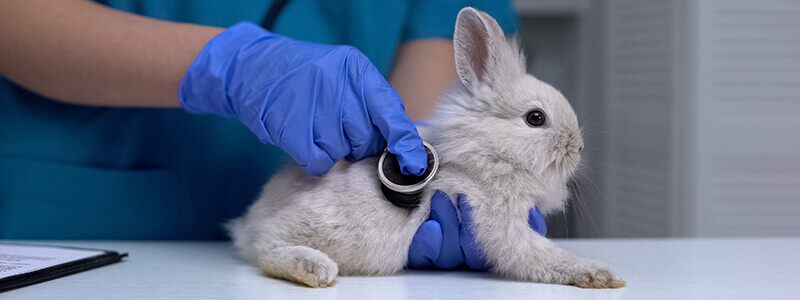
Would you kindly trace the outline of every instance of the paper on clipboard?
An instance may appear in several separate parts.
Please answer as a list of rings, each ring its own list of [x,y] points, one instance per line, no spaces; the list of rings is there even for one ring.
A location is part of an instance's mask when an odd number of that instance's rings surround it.
[[[102,255],[104,251],[50,247],[45,247],[22,245],[18,245],[0,244],[0,279],[16,275],[28,273],[69,262],[95,256]]]

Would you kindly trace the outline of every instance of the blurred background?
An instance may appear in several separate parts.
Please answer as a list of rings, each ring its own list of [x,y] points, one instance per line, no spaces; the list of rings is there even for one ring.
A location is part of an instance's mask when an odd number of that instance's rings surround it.
[[[558,237],[656,237],[799,236],[800,229],[800,1],[698,0],[516,0],[514,4],[520,16],[520,36],[526,52],[531,73],[561,90],[571,101],[583,126],[586,145],[582,169],[575,181],[570,206],[564,214],[551,217],[548,221],[549,236]]]

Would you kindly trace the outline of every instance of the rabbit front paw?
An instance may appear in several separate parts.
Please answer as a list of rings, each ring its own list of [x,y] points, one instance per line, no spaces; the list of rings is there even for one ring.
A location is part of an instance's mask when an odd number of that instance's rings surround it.
[[[296,259],[291,271],[291,274],[294,279],[311,287],[318,288],[322,288],[329,287],[334,285],[338,270],[336,263],[326,257],[322,258],[316,257],[302,257]]]
[[[572,276],[570,284],[574,285],[581,288],[601,289],[614,288],[620,288],[625,286],[626,282],[620,279],[611,272],[608,267],[603,267],[592,264],[589,264],[580,269]]]
[[[319,288],[323,288],[333,286],[338,272],[338,265],[326,255],[318,250],[303,246],[286,246],[272,249],[261,254],[258,259],[258,263],[262,270],[268,275],[293,281],[304,284],[310,287]]]

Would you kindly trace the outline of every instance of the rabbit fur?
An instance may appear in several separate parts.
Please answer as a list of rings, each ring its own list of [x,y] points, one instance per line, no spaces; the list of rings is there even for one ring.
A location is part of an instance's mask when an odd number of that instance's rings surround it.
[[[419,208],[411,210],[395,207],[382,195],[377,173],[377,157],[356,162],[340,161],[323,177],[309,176],[296,166],[292,166],[275,175],[264,188],[261,195],[244,216],[227,224],[234,242],[242,257],[260,267],[267,275],[318,287],[333,286],[337,275],[389,275],[405,269],[410,244],[417,229],[429,216],[431,195],[439,189],[457,201],[457,194],[465,194],[472,207],[475,238],[493,272],[514,280],[575,285],[588,288],[617,288],[625,285],[603,265],[573,255],[531,230],[527,222],[529,208],[536,206],[546,215],[564,208],[568,194],[567,182],[577,168],[583,143],[576,116],[569,103],[559,91],[525,73],[525,60],[516,42],[507,40],[497,22],[487,14],[468,7],[459,12],[454,37],[457,70],[461,83],[446,94],[427,126],[418,128],[423,139],[433,145],[440,157],[439,172],[426,189]],[[529,126],[525,120],[527,113],[534,109],[544,111],[546,124],[540,127]]]

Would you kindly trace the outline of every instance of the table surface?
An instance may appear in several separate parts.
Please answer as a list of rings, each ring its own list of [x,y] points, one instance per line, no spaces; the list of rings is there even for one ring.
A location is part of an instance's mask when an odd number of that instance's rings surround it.
[[[313,289],[263,276],[257,268],[241,262],[228,242],[168,242],[56,241],[35,243],[106,249],[128,252],[129,256],[123,262],[0,294],[0,299],[194,299],[210,298],[241,299],[257,298],[278,299],[286,298],[363,299],[490,299],[528,298],[548,299],[800,299],[800,238],[761,238],[757,239],[627,239],[555,240],[559,245],[578,254],[606,262],[627,281],[628,287],[616,290],[589,290],[568,286],[507,281],[487,273],[454,271],[408,271],[389,277],[340,277],[336,286],[325,289]]]

